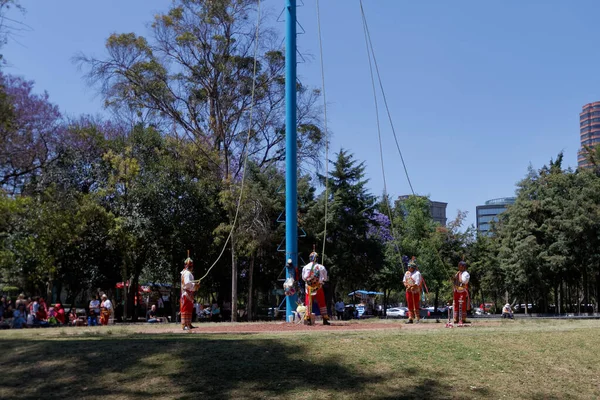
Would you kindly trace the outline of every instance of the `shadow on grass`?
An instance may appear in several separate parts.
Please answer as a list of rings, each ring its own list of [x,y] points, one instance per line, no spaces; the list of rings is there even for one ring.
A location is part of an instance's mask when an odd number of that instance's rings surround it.
[[[301,397],[354,398],[368,388],[376,388],[369,397],[382,399],[403,399],[420,398],[437,399],[452,398],[451,389],[439,382],[419,375],[417,371],[402,371],[393,378],[366,371],[359,365],[349,365],[337,354],[319,350],[318,337],[290,340],[285,339],[237,338],[193,335],[185,336],[130,336],[90,335],[82,337],[65,337],[58,340],[0,340],[3,355],[0,359],[0,398],[129,398],[138,399],[151,397],[192,399],[200,397],[210,399],[246,398],[253,399],[278,397],[282,398]],[[405,376],[398,385],[389,385],[392,379],[398,380],[398,376]]]

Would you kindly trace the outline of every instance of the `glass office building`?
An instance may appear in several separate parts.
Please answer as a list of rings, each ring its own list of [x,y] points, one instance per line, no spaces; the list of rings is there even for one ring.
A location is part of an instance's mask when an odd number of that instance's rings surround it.
[[[509,205],[514,204],[516,197],[507,197],[505,198],[499,198],[486,201],[484,205],[478,206],[476,208],[476,223],[478,232],[489,236],[492,222],[498,221],[498,215],[505,211]]]

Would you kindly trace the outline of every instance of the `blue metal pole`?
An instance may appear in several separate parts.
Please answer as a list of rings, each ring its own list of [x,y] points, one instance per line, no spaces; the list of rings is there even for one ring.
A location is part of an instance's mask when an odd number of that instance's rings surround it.
[[[286,44],[285,49],[286,73],[285,80],[286,102],[286,261],[291,258],[293,267],[298,265],[297,190],[297,97],[296,85],[297,77],[296,68],[297,64],[296,59],[296,40],[297,36],[296,27],[296,0],[286,0]],[[296,307],[297,295],[286,297],[286,320],[289,321]],[[295,278],[295,272],[293,268],[286,267],[286,276]]]

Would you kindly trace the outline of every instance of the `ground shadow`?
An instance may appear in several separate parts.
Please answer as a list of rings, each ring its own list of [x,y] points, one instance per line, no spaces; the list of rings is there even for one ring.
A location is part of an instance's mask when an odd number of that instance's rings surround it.
[[[315,397],[352,398],[363,397],[366,389],[377,386],[378,390],[368,397],[384,400],[393,399],[438,399],[457,398],[458,394],[439,380],[424,376],[424,372],[410,368],[394,371],[393,375],[368,373],[359,365],[349,365],[339,352],[319,352],[319,336],[308,335],[302,339],[268,338],[251,335],[187,335],[183,334],[161,335],[90,335],[67,336],[52,340],[26,339],[0,340],[0,347],[4,353],[0,360],[0,398],[132,398],[227,399],[236,398],[257,399],[270,398]]]

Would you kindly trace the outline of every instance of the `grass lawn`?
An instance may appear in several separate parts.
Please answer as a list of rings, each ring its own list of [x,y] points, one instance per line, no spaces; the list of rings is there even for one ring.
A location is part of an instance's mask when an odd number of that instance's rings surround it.
[[[255,334],[191,334],[162,332],[160,327],[127,327],[70,328],[0,331],[0,398],[87,398],[122,399],[126,398],[245,399],[281,398],[290,399],[461,399],[482,398],[507,399],[600,399],[600,321],[518,321],[491,324],[475,323],[469,328],[444,329],[443,324],[432,324],[431,329],[416,329],[398,324],[399,329],[363,331],[295,332],[279,333],[275,331]]]

